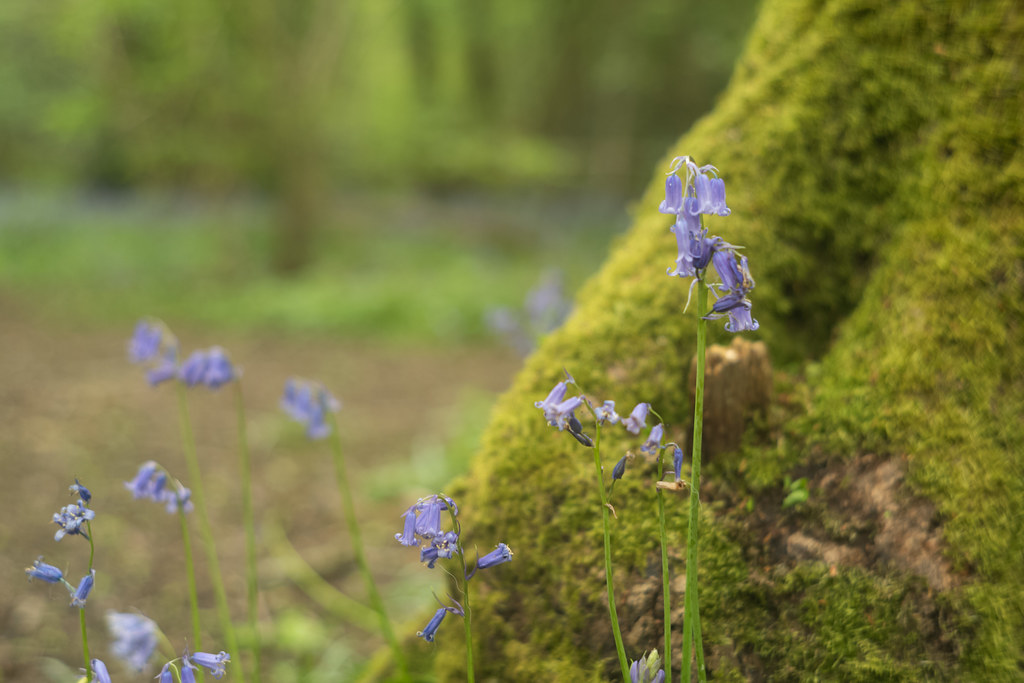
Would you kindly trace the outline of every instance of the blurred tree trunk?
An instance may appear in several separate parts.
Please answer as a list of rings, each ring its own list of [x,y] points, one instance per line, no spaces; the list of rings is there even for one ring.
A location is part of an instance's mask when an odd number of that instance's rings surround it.
[[[718,167],[727,183],[732,216],[709,220],[712,232],[746,248],[755,278],[754,311],[780,377],[770,419],[748,428],[745,448],[709,461],[701,487],[700,597],[708,665],[716,680],[1014,680],[1024,668],[1024,590],[1019,579],[1024,546],[1024,344],[1024,216],[1024,63],[1024,14],[1014,1],[767,0],[725,96],[659,163],[630,232],[579,297],[573,317],[543,344],[499,403],[469,476],[445,492],[457,499],[468,548],[505,541],[516,551],[513,562],[475,575],[473,613],[479,678],[501,680],[602,680],[615,677],[614,649],[603,596],[601,525],[591,453],[547,425],[532,403],[544,397],[566,367],[597,402],[613,398],[623,412],[646,400],[667,420],[667,439],[684,443],[690,420],[687,378],[696,335],[693,308],[683,314],[688,284],[664,275],[676,256],[668,218],[657,212],[669,158],[682,153]],[[615,488],[613,543],[619,613],[630,658],[662,646],[659,562],[652,466],[638,458]],[[686,520],[684,499],[669,499],[675,672],[680,668]],[[455,627],[438,641],[437,676],[464,681],[463,644]],[[614,428],[601,438],[606,469],[638,441]],[[783,509],[787,480],[807,478],[808,502]],[[573,82],[576,70],[569,61],[555,66],[549,87]],[[712,341],[728,342],[719,322],[712,324]]]

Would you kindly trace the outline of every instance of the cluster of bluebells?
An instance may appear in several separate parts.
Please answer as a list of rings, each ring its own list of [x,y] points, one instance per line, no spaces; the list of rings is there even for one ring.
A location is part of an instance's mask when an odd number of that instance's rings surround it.
[[[113,654],[140,674],[145,670],[157,648],[160,630],[154,621],[140,614],[130,613],[119,613],[111,611],[107,613],[107,627],[114,641],[111,647]],[[201,652],[190,653],[186,651],[182,656],[166,662],[156,678],[159,683],[173,683],[176,679],[173,673],[178,672],[182,683],[193,683],[197,680],[195,672],[204,667],[216,680],[226,675],[226,664],[231,661],[228,652],[211,653]],[[97,683],[111,683],[105,664],[99,660],[92,660],[92,667]]]
[[[593,415],[597,424],[620,424],[629,434],[638,435],[646,428],[647,419],[651,412],[651,405],[645,401],[637,404],[626,417],[622,417],[615,411],[615,402],[609,399],[598,405],[593,404],[582,394],[566,398],[569,385],[575,385],[575,380],[570,376],[565,380],[557,383],[544,400],[535,402],[534,406],[541,410],[549,425],[557,428],[561,431],[567,431],[583,445],[589,447],[593,446],[593,440],[582,431],[582,426],[575,414],[576,410],[585,405]],[[659,423],[652,427],[646,439],[640,447],[640,452],[649,457],[656,457],[666,448],[673,447],[673,460],[675,483],[665,484],[664,488],[677,489],[683,487],[681,475],[684,456],[683,449],[673,442],[663,444],[664,425]],[[626,463],[633,456],[627,452],[614,466],[612,474],[613,482],[624,477]]]
[[[62,507],[58,513],[54,513],[52,520],[59,528],[55,535],[55,540],[60,541],[65,535],[81,535],[88,540],[89,536],[82,528],[83,524],[90,522],[95,518],[95,512],[88,507],[91,500],[91,494],[88,489],[81,485],[76,478],[74,485],[70,485],[70,491],[79,496],[77,503]]]
[[[147,365],[147,380],[153,386],[175,378],[189,387],[200,385],[215,389],[234,380],[239,374],[222,348],[215,346],[208,349],[195,351],[183,362],[179,363],[177,338],[159,321],[145,319],[138,323],[128,344],[128,355],[131,362]]]
[[[311,439],[323,439],[330,435],[331,427],[327,419],[328,413],[340,411],[341,403],[324,387],[318,383],[290,377],[286,382],[283,396],[280,402],[281,408],[293,419],[306,426],[306,434]]]
[[[461,527],[457,519],[458,507],[454,500],[444,495],[432,495],[419,500],[403,513],[404,523],[402,532],[395,534],[395,539],[406,547],[420,547],[420,560],[433,570],[437,559],[450,559],[456,554],[464,554],[460,542]],[[468,570],[465,577],[467,581],[473,577],[477,570],[490,568],[512,560],[513,552],[505,543],[499,543],[495,549],[477,559],[472,568]],[[442,604],[425,628],[416,634],[429,642],[433,642],[435,633],[447,613],[465,615],[460,604],[452,599],[454,606],[446,606]],[[446,516],[454,521],[454,529],[445,530],[442,523],[442,512],[447,512]]]
[[[180,678],[182,683],[196,683],[195,671],[202,667],[206,669],[215,679],[221,679],[226,673],[226,665],[230,660],[230,655],[226,652],[222,651],[216,654],[203,652],[186,653],[179,659],[166,663],[157,678],[158,683],[174,683],[173,669],[175,668],[175,661],[180,662]]]
[[[666,199],[658,206],[661,213],[676,215],[676,220],[671,229],[677,240],[676,266],[667,270],[670,276],[703,278],[704,271],[709,264],[713,265],[721,282],[710,286],[717,298],[707,319],[715,319],[727,316],[726,330],[732,332],[758,330],[758,322],[751,317],[752,302],[746,297],[756,284],[750,274],[747,258],[742,256],[737,263],[736,247],[725,242],[721,237],[708,235],[708,230],[703,226],[702,215],[728,216],[731,212],[726,203],[724,180],[717,176],[717,169],[710,165],[698,167],[690,157],[679,157],[673,161],[673,168],[666,181]],[[685,167],[686,171],[685,183],[676,173]]]
[[[59,541],[66,536],[78,535],[91,541],[87,532],[88,525],[95,517],[95,512],[88,507],[92,499],[91,492],[76,479],[74,484],[70,486],[70,492],[79,496],[77,502],[63,507],[51,519],[59,528],[55,535],[55,541]],[[30,567],[24,569],[29,580],[36,579],[53,584],[59,583],[65,586],[71,598],[71,606],[83,609],[95,583],[96,571],[91,568],[80,580],[76,586],[68,582],[63,573],[58,567],[45,563],[41,555]]]
[[[147,461],[141,465],[135,478],[129,482],[125,482],[125,486],[132,494],[135,499],[147,499],[164,505],[168,513],[172,514],[177,512],[181,509],[188,513],[194,508],[191,499],[191,491],[177,480],[170,478],[167,472],[154,461]]]

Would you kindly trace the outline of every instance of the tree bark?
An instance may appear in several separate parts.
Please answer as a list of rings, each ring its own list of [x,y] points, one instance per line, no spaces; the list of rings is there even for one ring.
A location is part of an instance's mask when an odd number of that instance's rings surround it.
[[[1024,344],[1024,279],[1023,12],[1014,1],[921,3],[874,0],[767,0],[727,91],[714,111],[689,131],[656,169],[630,231],[578,297],[574,315],[531,356],[509,392],[501,399],[470,474],[446,492],[457,499],[468,548],[504,541],[516,551],[513,562],[476,574],[473,601],[479,679],[606,681],[618,670],[602,593],[601,522],[589,453],[566,434],[550,429],[534,407],[567,368],[594,400],[615,399],[621,411],[648,400],[667,422],[667,439],[685,443],[690,388],[684,385],[696,338],[693,311],[683,314],[687,284],[664,275],[676,255],[668,218],[657,212],[669,159],[682,153],[718,167],[727,184],[732,216],[710,220],[711,232],[745,248],[755,277],[754,314],[777,369],[776,397],[767,421],[741,450],[709,461],[701,488],[700,597],[709,670],[716,680],[1013,680],[1024,667],[1024,590],[1019,580],[1024,544]],[[652,466],[637,459],[614,489],[613,545],[619,612],[630,658],[661,645],[659,556]],[[686,515],[682,497],[668,501],[672,587],[682,588]],[[463,680],[461,641],[455,629],[438,640],[437,675],[444,680]],[[601,440],[606,471],[639,440],[610,429]],[[808,479],[808,502],[783,509],[785,477]],[[680,672],[682,595],[674,595],[675,667]],[[730,339],[715,322],[715,340]]]

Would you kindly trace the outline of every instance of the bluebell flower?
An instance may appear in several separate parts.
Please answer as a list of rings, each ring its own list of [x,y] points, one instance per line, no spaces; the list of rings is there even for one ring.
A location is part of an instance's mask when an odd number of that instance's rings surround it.
[[[504,543],[499,543],[496,548],[478,559],[477,564],[477,568],[484,569],[508,562],[512,559],[513,553],[511,549]]]
[[[90,660],[90,667],[93,673],[92,683],[112,683],[110,675],[104,662],[98,659],[94,658]]]
[[[712,306],[712,312],[704,318],[712,321],[728,314],[729,320],[724,328],[730,332],[751,331],[758,330],[759,324],[751,315],[752,302],[745,296],[754,288],[755,283],[750,273],[747,256],[741,257],[738,265],[733,251],[724,249],[716,252],[712,260],[721,282],[713,287],[717,295],[727,292],[724,296],[719,296]]]
[[[697,201],[695,206],[690,209],[698,214],[705,214],[716,215],[724,217],[730,215],[731,211],[726,204],[724,179],[710,176],[703,172],[696,172],[694,180],[694,188]]]
[[[88,539],[88,535],[81,528],[83,524],[95,518],[95,512],[87,507],[84,501],[80,499],[77,504],[72,504],[62,507],[59,512],[54,514],[52,521],[60,527],[55,535],[55,540],[59,541],[66,535],[81,535]]]
[[[678,215],[684,212],[684,197],[682,180],[673,172],[666,178],[665,191],[666,196],[659,206],[659,213]]]
[[[429,543],[436,537],[442,534],[441,527],[441,512],[450,508],[456,517],[458,513],[458,506],[451,498],[435,494],[419,500],[407,509],[403,515],[404,519],[403,532],[399,534],[395,534],[395,538],[403,545],[410,546],[418,545],[417,536],[423,539]]]
[[[568,405],[565,400],[565,395],[567,391],[567,386],[569,382],[567,380],[557,383],[552,389],[544,400],[535,402],[535,407],[542,410],[545,418],[550,425],[554,426],[561,419],[564,429],[564,421],[567,420],[568,414],[563,414],[563,407]]]
[[[662,683],[665,679],[665,674],[661,667],[661,658],[656,649],[644,657],[639,660],[632,662],[630,669],[630,683]]]
[[[182,658],[182,664],[180,670],[181,683],[197,683],[196,677],[194,672],[198,669],[190,663],[186,654],[186,656]]]
[[[192,387],[202,382],[205,375],[208,362],[207,353],[203,350],[198,350],[193,352],[178,370],[178,379],[183,382],[186,386]]]
[[[429,642],[433,642],[435,633],[446,615],[448,613],[464,616],[464,612],[460,604],[456,602],[454,607],[446,606],[442,604],[439,610],[434,615],[423,630],[416,633],[416,635],[423,638]]]
[[[427,499],[424,503],[416,522],[416,534],[427,539],[431,539],[441,533],[441,522],[440,518],[443,503],[435,495],[431,499]]]
[[[76,477],[74,484],[69,487],[69,491],[77,495],[87,504],[91,501],[91,492],[85,487],[80,484]]]
[[[673,464],[675,479],[678,483],[682,478],[682,469],[684,457],[684,452],[679,446],[675,446],[673,453]]]
[[[324,438],[330,435],[331,427],[327,419],[328,413],[340,410],[342,404],[321,385],[310,381],[291,378],[286,381],[284,393],[280,402],[282,409],[293,419],[306,425],[307,437],[315,440]]]
[[[57,583],[63,581],[63,573],[59,568],[42,562],[42,555],[36,560],[35,560],[32,567],[24,569],[30,580],[34,578],[42,580],[48,583]]]
[[[167,662],[163,667],[158,677],[158,683],[174,683],[174,678],[173,673],[171,669],[171,663]]]
[[[440,607],[435,613],[426,626],[422,631],[418,631],[416,635],[423,638],[428,642],[433,642],[435,638],[435,634],[449,610],[445,607]]]
[[[650,407],[650,403],[640,403],[634,407],[629,416],[621,420],[621,424],[631,433],[638,436],[640,432],[646,425],[646,420]]]
[[[135,363],[147,362],[155,358],[160,350],[162,338],[162,332],[160,327],[145,320],[141,320],[137,324],[128,345],[128,351],[130,360]]]
[[[211,389],[215,389],[233,380],[236,376],[236,372],[224,350],[220,347],[215,346],[207,351],[207,366],[205,374],[203,378],[203,383]]]
[[[149,365],[146,378],[152,387],[176,377],[178,368],[177,351],[177,341],[162,323],[143,320],[136,325],[135,331],[128,344],[129,359],[135,363],[144,363]]]
[[[549,425],[556,427],[562,432],[575,418],[574,412],[583,402],[582,396],[577,396],[565,400],[545,412],[545,416],[548,420]],[[578,429],[572,429],[573,433],[580,433]]]
[[[106,622],[109,631],[114,640],[111,649],[114,655],[126,663],[138,672],[142,672],[146,667],[158,644],[158,628],[155,622],[140,614],[107,611]]]
[[[81,579],[73,594],[72,598],[71,606],[80,608],[84,608],[88,596],[94,585],[96,570],[92,569],[89,573]]]
[[[177,513],[180,508],[189,513],[194,507],[191,501],[191,491],[176,480],[170,481],[166,472],[154,461],[147,461],[141,465],[136,477],[130,482],[125,482],[126,488],[131,491],[135,499],[147,499],[164,504],[166,509],[169,514]]]
[[[642,453],[651,456],[655,455],[661,447],[664,427],[660,423],[652,428],[647,440],[642,444],[640,449]]]
[[[151,386],[155,386],[166,381],[173,379],[178,375],[178,369],[177,356],[176,351],[172,350],[161,354],[160,359],[152,368],[147,371],[147,381]]]
[[[620,417],[615,411],[615,402],[611,400],[606,400],[603,404],[594,408],[594,412],[596,419],[599,424],[603,424],[606,422],[610,424],[615,424],[619,422]]]
[[[624,475],[628,455],[625,455],[617,462],[613,469],[612,476],[613,481],[621,479]]]
[[[222,651],[215,655],[210,653],[200,652],[193,653],[189,659],[193,663],[208,669],[215,679],[220,679],[226,674],[225,664],[230,661],[230,655],[226,652]]]
[[[416,519],[417,516],[414,508],[410,508],[403,516],[405,520],[402,533],[395,534],[395,538],[403,545],[408,546],[417,546],[419,543],[415,535]]]
[[[426,562],[429,569],[433,569],[437,559],[450,559],[458,549],[458,535],[455,531],[450,531],[434,536],[431,540],[430,544],[421,548],[421,562]]]

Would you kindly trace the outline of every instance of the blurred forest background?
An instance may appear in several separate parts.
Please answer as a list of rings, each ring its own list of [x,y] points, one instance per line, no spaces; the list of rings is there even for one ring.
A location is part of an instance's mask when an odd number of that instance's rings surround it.
[[[365,201],[398,192],[440,199],[483,197],[570,201],[613,213],[640,189],[666,146],[708,108],[724,85],[754,14],[754,0],[711,2],[648,0],[626,4],[609,0],[521,1],[469,0],[221,0],[102,0],[98,2],[9,0],[0,6],[0,184],[8,229],[28,193],[38,208],[40,189],[70,210],[45,222],[64,223],[132,196],[161,197],[158,215],[186,202],[194,213],[241,203],[255,211],[241,222],[266,221],[265,254],[274,273],[296,272],[311,266],[322,234],[373,218],[345,215],[339,206],[381,208]],[[74,190],[83,208],[52,194]]]
[[[97,582],[93,628],[102,633],[104,609],[143,609],[173,635],[186,632],[180,596],[166,587],[180,581],[176,545],[159,544],[127,523],[141,514],[120,486],[150,456],[174,471],[184,471],[167,393],[150,389],[124,359],[124,343],[139,316],[158,315],[177,332],[185,350],[221,343],[244,368],[260,523],[281,533],[317,571],[301,574],[263,563],[268,657],[279,657],[275,681],[332,681],[370,651],[330,606],[338,596],[295,592],[318,576],[361,597],[334,491],[309,482],[331,480],[330,465],[280,413],[277,402],[284,378],[296,372],[322,380],[344,400],[342,436],[353,457],[358,509],[386,595],[408,635],[433,601],[422,582],[433,580],[392,539],[400,511],[466,469],[496,393],[505,387],[520,361],[487,324],[495,308],[528,317],[538,302],[558,299],[550,290],[525,299],[537,282],[560,283],[567,297],[600,265],[611,239],[626,227],[628,208],[671,143],[715,103],[755,17],[755,0],[636,0],[245,0],[2,0],[0,9],[0,495],[17,514],[0,527],[0,574],[13,578],[40,553],[65,567],[80,562],[80,548],[52,545],[49,521],[75,475],[93,489],[105,520],[103,570],[119,574]],[[54,657],[76,667],[74,629],[60,593],[14,580],[0,583],[0,680],[41,681],[40,657]],[[227,493],[212,512],[227,567],[240,567],[231,412],[217,395],[199,398],[197,434],[208,478]]]

